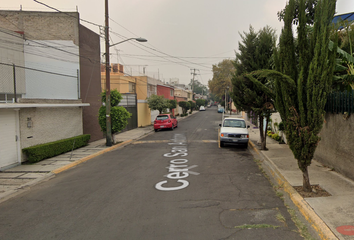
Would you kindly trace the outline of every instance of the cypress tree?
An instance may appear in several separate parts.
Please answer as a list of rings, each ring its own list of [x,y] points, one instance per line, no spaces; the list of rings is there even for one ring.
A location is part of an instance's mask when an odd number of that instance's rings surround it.
[[[250,32],[243,35],[240,35],[243,41],[239,45],[239,53],[236,54],[236,60],[234,64],[236,71],[232,79],[233,88],[232,97],[235,104],[239,110],[247,111],[251,111],[258,117],[260,133],[261,145],[261,150],[267,150],[266,145],[266,138],[264,130],[264,119],[266,119],[266,124],[267,126],[273,106],[274,94],[272,91],[268,80],[269,79],[252,74],[253,71],[264,69],[271,69],[271,59],[275,45],[275,30],[268,26],[261,29],[256,33],[250,25]]]
[[[298,45],[295,49],[294,39],[292,31],[292,24],[295,8],[295,0],[290,0],[285,9],[284,26],[279,43],[279,49],[275,57],[276,63],[277,71],[259,71],[260,75],[275,79],[276,107],[280,114],[285,127],[285,131],[289,146],[298,162],[298,165],[303,174],[303,189],[308,192],[312,192],[308,171],[310,165],[320,138],[319,134],[324,121],[324,108],[332,82],[335,63],[335,51],[329,51],[330,26],[335,10],[336,0],[318,0],[315,10],[314,26],[312,32],[308,31],[307,22],[305,0],[300,0],[299,5]]]

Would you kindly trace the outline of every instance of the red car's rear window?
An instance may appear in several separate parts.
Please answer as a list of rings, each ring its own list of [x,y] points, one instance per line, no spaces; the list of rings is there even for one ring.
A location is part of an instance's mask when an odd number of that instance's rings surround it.
[[[169,116],[167,115],[160,115],[162,116],[158,116],[157,115],[156,120],[164,120],[169,119]]]

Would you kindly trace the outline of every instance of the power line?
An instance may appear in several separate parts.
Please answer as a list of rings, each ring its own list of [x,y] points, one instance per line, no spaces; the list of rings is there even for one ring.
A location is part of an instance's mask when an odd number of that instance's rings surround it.
[[[71,17],[76,18],[76,17],[69,14],[65,12],[63,12],[55,8],[43,3],[36,0],[32,0],[35,2],[45,6],[46,7],[54,10],[58,12],[63,13]],[[103,26],[89,21],[79,18],[79,20],[80,20],[87,23],[100,27],[105,27]]]

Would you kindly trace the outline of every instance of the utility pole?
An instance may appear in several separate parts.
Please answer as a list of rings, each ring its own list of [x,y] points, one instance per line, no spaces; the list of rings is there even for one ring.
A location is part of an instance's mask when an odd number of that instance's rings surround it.
[[[110,113],[111,109],[110,90],[110,63],[109,46],[110,48],[109,41],[109,17],[108,4],[108,0],[105,0],[105,46],[106,54],[105,52],[106,60],[106,111],[106,146],[112,146],[112,139],[111,122],[111,118]]]
[[[196,74],[196,72],[195,74],[196,69],[190,69],[193,70],[193,73],[190,73],[193,75],[192,82],[192,98],[194,101],[194,78]]]

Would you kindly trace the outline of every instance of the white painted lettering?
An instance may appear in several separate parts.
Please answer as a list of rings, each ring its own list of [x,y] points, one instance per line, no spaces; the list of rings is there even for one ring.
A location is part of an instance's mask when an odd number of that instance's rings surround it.
[[[171,179],[179,179],[188,177],[190,175],[186,172],[173,172],[167,175],[167,177]]]
[[[179,155],[181,155],[181,157],[184,157],[188,155],[187,153],[175,153],[171,155],[171,153],[167,153],[162,156],[169,157],[175,157]]]
[[[183,184],[177,187],[163,187],[163,184],[167,183],[169,181],[162,181],[156,184],[155,187],[157,189],[163,191],[169,191],[180,190],[187,187],[189,184],[189,182],[185,180],[178,180],[176,181],[181,183]]]
[[[189,161],[186,159],[173,159],[175,160],[171,160],[170,163],[177,164],[181,164],[186,163]]]

